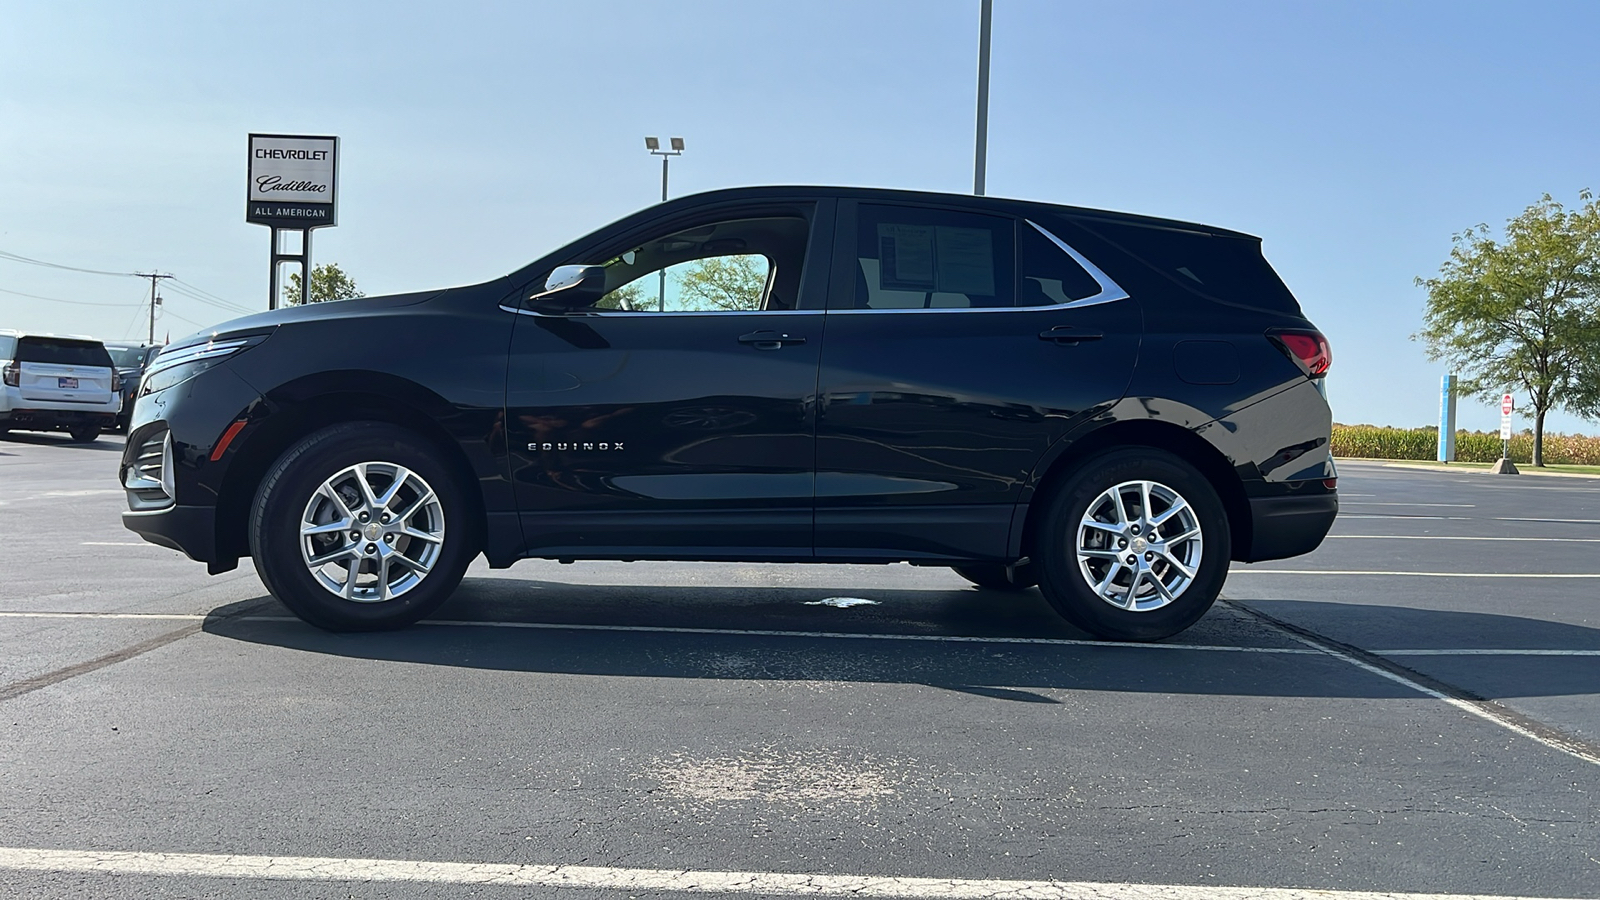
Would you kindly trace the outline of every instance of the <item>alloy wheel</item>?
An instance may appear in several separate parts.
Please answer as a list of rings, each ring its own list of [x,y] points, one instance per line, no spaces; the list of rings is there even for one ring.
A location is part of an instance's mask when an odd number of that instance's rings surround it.
[[[1097,597],[1116,608],[1132,612],[1148,612],[1172,604],[1194,581],[1203,556],[1203,534],[1194,508],[1174,489],[1155,481],[1139,480],[1120,483],[1100,493],[1088,506],[1077,529],[1075,545],[1079,571]]]
[[[332,594],[357,603],[380,603],[399,597],[418,586],[438,561],[446,534],[443,507],[437,493],[420,475],[394,463],[374,461],[351,465],[322,482],[309,499],[300,520],[301,557],[316,581]]]

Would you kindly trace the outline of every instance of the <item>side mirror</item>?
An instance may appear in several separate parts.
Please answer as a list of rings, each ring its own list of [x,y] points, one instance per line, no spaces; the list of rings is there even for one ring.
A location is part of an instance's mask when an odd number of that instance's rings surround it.
[[[602,266],[567,265],[556,268],[547,279],[544,290],[528,298],[529,305],[564,310],[573,310],[592,305],[605,295],[606,271]]]

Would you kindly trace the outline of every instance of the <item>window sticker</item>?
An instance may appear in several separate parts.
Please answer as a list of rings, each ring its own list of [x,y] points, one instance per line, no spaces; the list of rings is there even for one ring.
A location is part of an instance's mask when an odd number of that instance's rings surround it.
[[[992,235],[990,229],[936,226],[937,290],[941,292],[972,295],[994,296],[996,292],[994,276],[994,257]]]
[[[880,287],[886,290],[919,291],[932,291],[937,289],[934,258],[935,226],[879,223],[877,229],[880,269]]]

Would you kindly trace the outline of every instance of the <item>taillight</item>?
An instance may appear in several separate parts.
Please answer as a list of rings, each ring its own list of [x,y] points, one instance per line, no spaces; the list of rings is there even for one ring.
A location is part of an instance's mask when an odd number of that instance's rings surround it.
[[[20,368],[18,363],[12,362],[4,367],[0,372],[0,376],[3,376],[3,382],[6,386],[15,387],[20,387]]]
[[[1313,379],[1325,377],[1331,365],[1331,348],[1325,336],[1316,330],[1275,329],[1268,332],[1266,336],[1287,356],[1299,366],[1304,374]]]
[[[120,393],[122,388],[121,381],[119,374],[115,372],[112,373],[110,391],[113,393]]]

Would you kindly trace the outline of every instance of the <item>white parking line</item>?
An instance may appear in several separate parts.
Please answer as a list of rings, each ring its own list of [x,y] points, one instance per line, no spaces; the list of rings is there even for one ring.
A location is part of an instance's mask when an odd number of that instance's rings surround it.
[[[1451,536],[1429,535],[1333,535],[1325,535],[1325,539],[1417,540],[1496,541],[1523,542],[1600,543],[1600,538],[1562,538],[1487,536]]]
[[[1255,574],[1292,575],[1301,576],[1316,575],[1339,576],[1390,576],[1456,578],[1494,578],[1499,579],[1522,578],[1549,579],[1600,579],[1600,573],[1489,573],[1433,572],[1375,570],[1296,570],[1252,568],[1231,568],[1228,575]]]
[[[143,541],[131,542],[88,541],[85,541],[80,544],[86,546],[117,546],[134,547],[157,546]]]
[[[1600,650],[1579,649],[1571,650],[1543,649],[1479,649],[1411,649],[1373,650],[1367,651],[1382,656],[1548,656],[1559,657],[1574,656],[1579,657],[1600,656]]]
[[[1415,507],[1440,507],[1463,508],[1475,508],[1477,504],[1447,503],[1422,503],[1383,501],[1358,501],[1351,502],[1351,505],[1369,505]]]
[[[1350,514],[1340,513],[1338,519],[1379,519],[1424,520],[1477,521],[1498,521],[1566,524],[1600,524],[1600,519],[1568,519],[1517,517],[1480,517],[1433,515],[1366,514]]]
[[[940,898],[944,900],[986,900],[1003,897],[1027,897],[1042,900],[1490,900],[1473,895],[1121,883],[906,877],[735,871],[695,871],[585,866],[499,864],[380,859],[0,848],[0,868],[25,871],[130,876],[191,877],[327,882],[388,882],[590,889],[650,893],[714,893],[766,896],[901,898]],[[1497,897],[1492,900],[1536,900],[1528,897]]]
[[[0,618],[89,619],[114,619],[137,620],[141,619],[158,620],[204,620],[207,616],[194,614],[125,613],[52,612],[12,611],[0,611]]]

